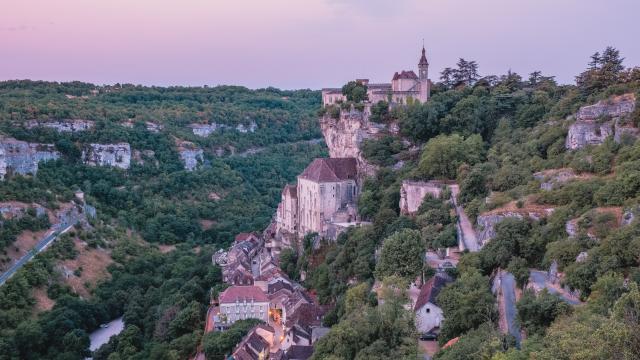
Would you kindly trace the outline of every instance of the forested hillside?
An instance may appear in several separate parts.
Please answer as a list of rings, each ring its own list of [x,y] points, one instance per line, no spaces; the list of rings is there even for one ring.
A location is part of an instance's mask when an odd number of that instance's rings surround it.
[[[320,252],[306,252],[285,266],[307,272],[307,284],[317,291],[320,300],[337,306],[324,320],[335,327],[317,343],[313,359],[367,359],[416,358],[417,351],[415,328],[402,305],[409,301],[403,291],[381,294],[379,285],[390,282],[396,290],[403,289],[418,276],[428,280],[435,273],[422,258],[425,250],[436,250],[457,245],[449,205],[428,196],[415,216],[401,216],[399,206],[401,180],[454,180],[460,187],[459,201],[482,235],[489,230],[479,223],[493,227],[493,235],[479,252],[464,252],[456,268],[446,272],[456,280],[442,289],[437,299],[444,317],[438,340],[445,348],[437,353],[435,359],[634,359],[639,356],[640,270],[640,227],[637,222],[640,149],[636,130],[640,122],[640,68],[625,68],[617,50],[609,48],[592,56],[589,67],[576,77],[577,85],[558,85],[552,77],[535,72],[526,77],[510,72],[501,76],[479,76],[477,63],[461,60],[455,68],[446,68],[428,103],[389,108],[383,104],[372,107],[372,120],[398,124],[400,135],[366,141],[362,149],[370,162],[382,166],[376,177],[366,181],[359,203],[359,212],[374,223],[371,227],[356,228],[341,237],[336,244],[326,243]],[[584,131],[576,123],[598,108],[579,108],[596,103],[601,109],[632,98],[636,110],[616,121],[616,128],[630,129],[631,136],[589,130],[596,141],[573,148],[569,131]],[[524,335],[521,344],[499,330],[498,304],[491,290],[491,282],[500,270],[512,273],[518,286],[517,321]],[[575,306],[544,289],[537,294],[526,288],[531,270],[540,269],[544,274],[555,263],[561,276],[557,288],[564,286],[583,303]],[[589,124],[611,124],[612,117],[604,113]]]
[[[77,359],[88,356],[88,334],[103,323],[124,314],[127,327],[114,347],[93,355],[97,359],[105,359],[114,351],[123,359],[182,358],[192,355],[201,337],[210,288],[221,287],[220,270],[211,266],[212,251],[227,246],[240,231],[260,231],[266,227],[278,202],[282,185],[292,181],[311,159],[327,154],[315,119],[320,92],[312,91],[249,90],[241,87],[162,88],[127,85],[99,86],[83,83],[59,83],[24,81],[0,82],[0,142],[7,144],[3,154],[17,164],[29,162],[10,144],[53,144],[60,158],[38,164],[36,173],[21,174],[9,168],[0,186],[0,202],[8,208],[29,207],[28,211],[2,220],[0,248],[4,272],[22,248],[44,235],[51,223],[62,221],[53,215],[74,204],[87,203],[96,209],[96,218],[87,217],[0,287],[0,359]],[[128,143],[132,152],[129,169],[112,166],[88,166],[82,154],[91,143],[107,144]],[[202,149],[193,171],[188,171],[181,150]],[[197,135],[194,125],[213,125],[211,134]],[[50,125],[83,123],[90,122],[88,128],[57,128]],[[42,208],[45,215],[36,215],[35,210]]]

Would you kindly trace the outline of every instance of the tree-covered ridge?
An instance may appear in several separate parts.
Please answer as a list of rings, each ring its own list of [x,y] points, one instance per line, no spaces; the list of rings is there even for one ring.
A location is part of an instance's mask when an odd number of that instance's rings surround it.
[[[437,359],[585,359],[608,358],[634,359],[639,353],[636,316],[640,309],[637,300],[637,285],[640,268],[637,219],[626,225],[614,214],[637,214],[640,191],[636,182],[639,141],[630,138],[568,150],[565,145],[568,130],[579,108],[623,94],[633,94],[640,100],[640,68],[625,68],[617,50],[608,47],[603,53],[594,55],[588,69],[577,77],[577,85],[557,85],[553,78],[535,71],[526,78],[512,72],[499,76],[480,76],[476,62],[462,60],[443,74],[442,82],[434,84],[431,99],[425,104],[414,103],[385,112],[386,103],[372,106],[372,120],[399,125],[401,139],[386,136],[364,142],[363,154],[372,163],[382,167],[377,176],[366,181],[359,203],[360,215],[374,223],[371,227],[356,229],[342,236],[336,244],[328,244],[307,268],[307,284],[318,292],[320,300],[337,306],[324,320],[330,324],[338,324],[339,331],[330,338],[328,348],[321,339],[317,353],[329,358],[348,359],[354,354],[368,353],[372,339],[359,343],[346,336],[348,330],[361,329],[347,309],[351,291],[363,284],[369,288],[389,275],[405,275],[410,282],[418,273],[429,278],[434,269],[410,266],[414,259],[396,248],[413,249],[416,235],[422,240],[420,252],[442,248],[449,219],[429,197],[415,218],[400,215],[399,202],[401,182],[406,179],[421,180],[434,179],[456,181],[460,188],[459,202],[473,221],[484,215],[534,212],[549,209],[550,215],[537,218],[507,218],[497,224],[494,236],[480,252],[463,254],[453,275],[457,280],[443,289],[438,298],[445,316],[438,341],[442,345],[453,339],[452,345],[437,354]],[[557,296],[543,291],[537,295],[525,290],[517,307],[518,322],[527,337],[519,349],[514,339],[498,331],[498,305],[491,291],[491,279],[500,268],[513,274],[518,287],[528,284],[530,269],[546,269],[556,261],[564,277],[561,284],[578,291],[586,305],[575,310]],[[575,177],[540,188],[555,171],[570,171]],[[575,237],[566,232],[566,223],[576,220],[578,233]],[[640,111],[636,110],[625,121],[637,127]],[[386,350],[390,357],[403,357],[402,347]],[[407,145],[401,145],[401,140],[420,147],[420,152]]]
[[[159,124],[165,128],[165,132],[196,143],[204,148],[223,147],[229,152],[231,146],[237,150],[260,146],[318,138],[320,133],[315,123],[314,113],[320,100],[320,92],[308,90],[289,91],[272,88],[253,90],[237,86],[197,87],[151,87],[132,85],[97,86],[81,82],[62,83],[24,81],[5,81],[0,83],[0,131],[23,140],[38,139],[41,143],[51,139],[45,130],[21,131],[21,125],[30,120],[82,119],[96,121],[96,126],[100,131],[83,133],[71,137],[72,141],[112,143],[122,141],[129,141],[132,136],[122,126],[124,122],[131,121],[143,125],[147,121]],[[195,136],[187,125],[195,123],[215,123],[233,126],[249,124],[254,121],[258,127],[254,133],[241,133],[223,128],[204,138]]]

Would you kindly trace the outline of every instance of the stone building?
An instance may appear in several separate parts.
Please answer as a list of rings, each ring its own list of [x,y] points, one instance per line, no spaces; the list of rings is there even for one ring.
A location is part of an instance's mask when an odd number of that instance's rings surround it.
[[[357,162],[355,158],[317,158],[298,177],[297,185],[285,185],[275,218],[276,236],[280,238],[281,245],[290,246],[290,238],[301,238],[310,233],[318,233],[321,237],[336,238],[339,232],[348,226],[355,225],[357,221],[356,203],[359,192]]]
[[[422,103],[427,102],[430,94],[430,81],[428,78],[428,69],[429,65],[426,56],[426,51],[423,46],[421,57],[418,64],[418,75],[412,70],[403,70],[394,74],[390,83],[369,83],[369,79],[356,79],[367,86],[368,101],[371,103],[376,103],[380,101],[386,101],[392,104],[406,104],[412,101],[416,100]],[[342,93],[341,88],[326,88],[322,90],[323,105],[330,105],[346,101],[346,97]]]
[[[220,317],[225,325],[230,325],[239,320],[252,318],[268,322],[269,299],[259,287],[253,286],[234,286],[229,287],[221,293],[219,297],[220,309]]]

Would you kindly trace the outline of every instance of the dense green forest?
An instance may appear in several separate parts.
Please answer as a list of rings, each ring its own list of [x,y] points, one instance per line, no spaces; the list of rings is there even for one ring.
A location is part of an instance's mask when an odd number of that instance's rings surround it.
[[[0,359],[79,359],[88,356],[89,333],[105,322],[123,315],[126,327],[122,334],[92,356],[96,359],[183,359],[193,355],[202,335],[205,314],[212,288],[222,289],[220,269],[211,266],[211,254],[218,248],[226,247],[240,231],[262,231],[270,221],[284,184],[291,182],[313,158],[327,155],[324,144],[315,140],[322,137],[314,117],[320,99],[318,91],[250,90],[240,87],[190,88],[156,88],[129,85],[99,86],[83,83],[58,83],[23,81],[0,82],[0,135],[25,141],[54,144],[62,156],[59,160],[40,163],[36,176],[8,175],[0,185],[0,200],[41,204],[52,211],[75,200],[74,192],[84,191],[86,201],[97,208],[97,219],[91,219],[88,227],[77,226],[28,264],[0,288]],[[92,297],[83,298],[66,282],[59,268],[60,262],[77,260],[81,252],[92,250],[107,252],[113,262],[107,267],[108,277],[89,287]],[[128,142],[133,150],[154,152],[142,163],[132,160],[128,170],[84,165],[79,161],[84,144]],[[47,217],[37,217],[30,211],[20,219],[3,221],[0,231],[2,249],[11,245],[20,231],[46,229],[49,225]],[[27,128],[28,121],[34,119],[49,121],[69,119],[94,120],[95,126],[87,131],[61,132],[46,128]],[[194,171],[185,171],[176,146],[176,139],[192,142],[204,150],[204,162]],[[188,126],[193,123],[215,123],[233,126],[256,123],[255,132],[241,132],[226,127],[205,137],[196,136]],[[41,288],[55,304],[50,311],[38,312],[34,292]],[[161,252],[155,244],[178,245],[172,252]],[[147,129],[147,121],[161,126],[158,132]],[[248,149],[258,149],[252,153],[232,155]],[[86,244],[79,252],[76,243]]]

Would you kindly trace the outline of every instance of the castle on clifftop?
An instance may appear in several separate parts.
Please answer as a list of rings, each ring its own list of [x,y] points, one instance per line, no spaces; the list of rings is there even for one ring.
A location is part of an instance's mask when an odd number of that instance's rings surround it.
[[[391,83],[369,83],[369,79],[357,79],[357,81],[367,86],[368,101],[373,104],[383,100],[391,104],[406,104],[416,100],[422,103],[427,102],[430,94],[430,81],[428,77],[428,70],[429,64],[426,55],[425,49],[423,46],[421,57],[418,64],[418,75],[412,70],[397,72],[392,77]],[[346,101],[346,97],[342,93],[342,88],[323,88],[322,94],[323,105],[327,106]]]

